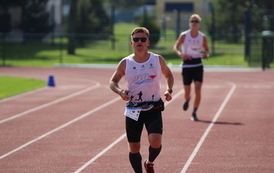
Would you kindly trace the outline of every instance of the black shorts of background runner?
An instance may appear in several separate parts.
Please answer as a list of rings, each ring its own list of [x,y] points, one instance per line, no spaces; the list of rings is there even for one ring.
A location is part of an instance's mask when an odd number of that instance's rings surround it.
[[[130,118],[126,117],[126,122],[125,120],[126,126],[126,130],[128,142],[140,142],[141,138],[141,134],[143,129],[144,124],[145,126],[148,134],[155,133],[162,134],[163,130],[162,113],[161,111],[141,111],[138,121],[133,120]]]
[[[183,79],[183,84],[186,85],[190,85],[192,82],[193,81],[203,82],[203,66],[197,66],[199,67],[183,68],[182,70],[182,74],[181,72]]]

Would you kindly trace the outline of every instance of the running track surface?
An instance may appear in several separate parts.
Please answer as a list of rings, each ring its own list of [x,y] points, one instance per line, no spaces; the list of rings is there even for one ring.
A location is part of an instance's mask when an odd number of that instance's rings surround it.
[[[128,152],[124,126],[124,102],[108,88],[108,81],[115,69],[111,68],[69,68],[65,67],[45,68],[30,68],[0,67],[0,75],[25,77],[41,79],[47,81],[49,75],[54,75],[55,87],[45,87],[31,92],[0,100],[0,173],[68,173],[72,172],[95,173],[129,173],[133,172],[128,160]],[[202,92],[202,101],[197,115],[202,121],[194,122],[189,119],[191,114],[194,95],[191,101],[189,110],[184,112],[181,108],[183,100],[183,92],[180,71],[172,69],[175,79],[173,101],[166,103],[166,109],[163,113],[164,125],[163,148],[161,153],[155,162],[155,169],[157,173],[178,173],[182,172],[199,173],[231,172],[236,173],[259,173],[274,172],[274,93],[274,71],[249,70],[239,71],[205,70],[204,82]],[[147,156],[148,146],[145,129],[142,136],[142,144],[141,153],[144,160]],[[123,80],[120,87],[124,87]]]

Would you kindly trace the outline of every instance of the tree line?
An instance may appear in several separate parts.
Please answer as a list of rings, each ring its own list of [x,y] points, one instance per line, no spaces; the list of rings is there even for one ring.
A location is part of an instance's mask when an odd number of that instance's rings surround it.
[[[259,33],[264,30],[274,30],[274,5],[273,0],[212,0],[212,14],[206,24],[206,27],[211,35],[214,35],[215,39],[224,39],[231,42],[238,42],[241,34],[246,33],[250,34],[255,33]],[[69,38],[68,51],[69,54],[75,54],[75,46],[77,42],[84,45],[85,38],[82,34],[91,34],[96,33],[96,36],[101,35],[110,38],[109,36],[113,35],[114,22],[113,16],[114,10],[128,9],[141,6],[147,3],[149,0],[139,0],[137,1],[125,0],[70,0],[70,9],[69,16],[67,16],[66,32]],[[51,21],[49,13],[46,10],[46,4],[49,0],[0,0],[0,32],[8,32],[11,30],[9,8],[11,7],[18,6],[22,8],[22,22],[20,25],[21,30],[25,33],[37,33],[40,37],[36,37],[39,39],[43,38],[43,37],[54,29],[54,22]],[[156,44],[159,39],[160,29],[153,17],[144,13],[140,21],[140,25],[148,27],[155,35],[153,42]],[[24,39],[28,39],[28,35],[26,34]],[[105,6],[111,7],[106,10]]]
[[[255,34],[260,33],[264,30],[270,30],[274,31],[274,5],[273,0],[214,0],[212,2],[212,9],[213,15],[215,15],[214,19],[207,23],[207,27],[210,34],[215,34],[216,39],[224,39],[231,42],[237,42],[241,39],[240,36],[246,34]]]

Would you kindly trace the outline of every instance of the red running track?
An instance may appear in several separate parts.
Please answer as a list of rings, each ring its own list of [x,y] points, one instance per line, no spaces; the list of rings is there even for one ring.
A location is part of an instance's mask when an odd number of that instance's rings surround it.
[[[40,68],[0,67],[0,75],[25,77],[46,80],[50,74],[54,76],[56,87],[48,87],[5,99],[0,100],[0,172],[7,173],[15,172],[38,173],[50,172],[54,173],[85,172],[100,173],[128,173],[133,172],[128,161],[128,153],[124,127],[124,118],[123,114],[125,102],[110,90],[108,86],[108,81],[114,70],[113,68]],[[247,70],[241,71],[222,71],[205,69],[205,78],[203,86],[201,106],[198,111],[199,123],[189,120],[194,99],[191,100],[190,108],[187,112],[182,111],[183,93],[180,71],[173,69],[175,81],[173,101],[166,103],[166,109],[163,114],[164,121],[163,150],[155,162],[155,169],[157,173],[178,173],[183,172],[200,173],[231,172],[235,173],[252,172],[274,172],[274,155],[274,71]],[[147,156],[148,145],[145,130],[142,137],[142,144],[141,153],[144,160]]]

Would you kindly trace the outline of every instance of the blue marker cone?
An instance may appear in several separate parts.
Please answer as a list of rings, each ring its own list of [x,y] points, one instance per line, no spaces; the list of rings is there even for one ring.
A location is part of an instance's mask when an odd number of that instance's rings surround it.
[[[48,79],[48,86],[50,87],[54,87],[55,85],[54,76],[52,75],[50,75]]]

